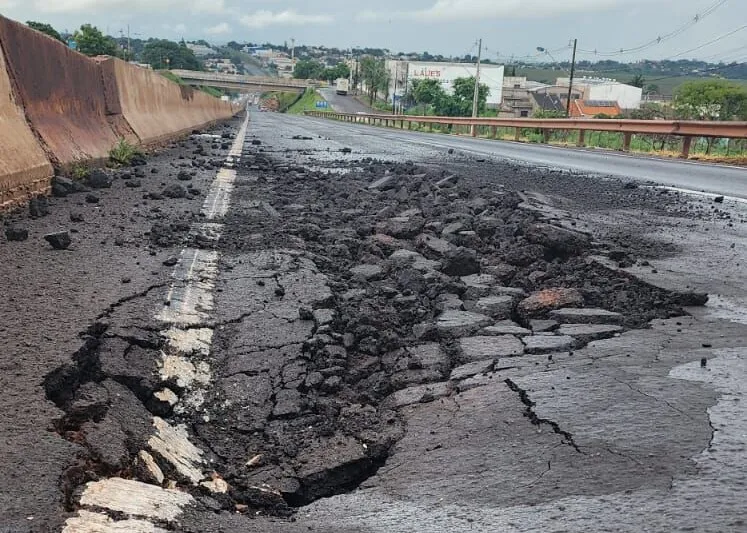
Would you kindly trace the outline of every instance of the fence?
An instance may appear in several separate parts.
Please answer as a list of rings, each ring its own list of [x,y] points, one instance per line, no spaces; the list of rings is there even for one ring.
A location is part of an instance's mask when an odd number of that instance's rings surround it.
[[[519,141],[522,129],[534,129],[542,132],[544,142],[548,142],[552,131],[578,131],[577,146],[586,146],[586,132],[600,131],[621,133],[623,136],[622,151],[629,151],[633,134],[672,136],[678,136],[683,138],[681,157],[688,158],[693,139],[699,137],[714,138],[747,139],[747,122],[675,121],[652,120],[552,119],[510,119],[393,115],[375,114],[350,114],[333,112],[307,111],[306,115],[350,122],[395,127],[411,129],[415,126],[420,127],[427,126],[430,132],[436,125],[441,131],[445,125],[450,129],[454,127],[468,127],[473,136],[477,136],[480,129],[487,129],[489,138],[498,138],[498,128],[513,128],[515,132],[515,139]]]

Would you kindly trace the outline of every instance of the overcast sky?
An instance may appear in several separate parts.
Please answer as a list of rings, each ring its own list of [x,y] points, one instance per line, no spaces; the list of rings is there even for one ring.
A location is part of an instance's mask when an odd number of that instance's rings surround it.
[[[475,41],[482,36],[488,58],[536,55],[538,46],[548,49],[557,61],[570,59],[569,40],[578,37],[581,59],[605,58],[590,51],[606,52],[636,47],[679,28],[721,0],[314,0],[118,0],[0,0],[0,13],[19,21],[38,20],[70,31],[88,21],[116,36],[129,25],[131,34],[144,37],[203,39],[217,43],[230,41],[281,42],[295,38],[297,43],[348,48],[352,46],[389,48],[394,51],[426,51],[448,55],[476,54]],[[725,0],[724,5],[679,35],[638,52],[609,57],[621,60],[698,57],[706,60],[746,61],[747,54],[747,0]],[[740,31],[702,48],[694,49],[741,27]]]

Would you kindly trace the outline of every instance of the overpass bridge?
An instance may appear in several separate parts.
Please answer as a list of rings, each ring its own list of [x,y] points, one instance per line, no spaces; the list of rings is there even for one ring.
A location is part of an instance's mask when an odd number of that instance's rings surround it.
[[[315,88],[321,86],[321,83],[313,80],[286,79],[277,77],[261,77],[186,70],[176,69],[169,71],[184,80],[189,85],[203,85],[230,89],[249,90],[253,92],[281,91],[286,92],[296,92],[300,93],[311,87]]]

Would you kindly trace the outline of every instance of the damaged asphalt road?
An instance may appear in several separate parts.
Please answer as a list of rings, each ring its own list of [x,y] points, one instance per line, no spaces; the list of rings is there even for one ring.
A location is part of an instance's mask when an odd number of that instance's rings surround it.
[[[109,187],[94,191],[100,203],[86,203],[85,191],[49,201],[49,214],[31,221],[17,214],[6,225],[29,229],[29,241],[11,243],[19,257],[2,266],[17,319],[6,323],[5,388],[14,402],[7,418],[5,480],[2,502],[9,511],[0,526],[16,531],[110,531],[302,531],[667,531],[694,527],[699,531],[738,531],[745,525],[740,492],[746,469],[737,442],[746,422],[742,407],[745,325],[709,316],[703,282],[657,287],[627,273],[639,268],[655,279],[658,264],[689,251],[652,236],[645,229],[663,219],[682,221],[690,232],[719,228],[744,247],[744,213],[731,204],[712,208],[706,201],[596,177],[574,176],[576,187],[568,188],[569,176],[408,145],[383,147],[341,125],[338,139],[318,129],[315,121],[255,113],[246,132],[238,121],[217,131],[216,137],[195,136],[147,162],[138,191],[117,171]],[[69,250],[53,251],[42,238],[84,209],[85,231],[74,232]],[[638,222],[619,227],[634,212]],[[23,441],[41,443],[30,451]]]

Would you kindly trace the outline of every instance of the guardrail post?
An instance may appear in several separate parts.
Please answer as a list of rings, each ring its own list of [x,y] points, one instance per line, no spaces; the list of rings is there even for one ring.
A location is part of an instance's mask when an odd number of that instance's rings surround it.
[[[626,132],[625,134],[624,132],[622,152],[629,152],[630,150],[631,143],[632,137],[632,133]]]
[[[517,143],[518,142],[520,141],[521,133],[521,129],[520,127],[516,127],[515,130],[515,135],[514,139]]]
[[[496,139],[497,137],[497,133],[498,129],[497,126],[491,126],[491,137],[492,139]]]
[[[688,136],[684,136],[683,139],[682,151],[680,157],[683,159],[688,159],[689,157],[692,141],[692,137]]]
[[[429,122],[428,125],[428,130],[429,132],[433,132],[433,122]]]
[[[551,130],[547,129],[543,129],[542,131],[543,135],[543,143],[548,144],[549,144],[550,140]]]
[[[412,121],[408,121],[408,130],[412,130]]]
[[[478,136],[478,132],[479,126],[475,125],[473,125],[470,132],[472,137],[476,137]]]
[[[584,130],[579,130],[579,135],[577,143],[578,148],[579,147],[584,147],[585,145],[585,135],[586,131]]]

